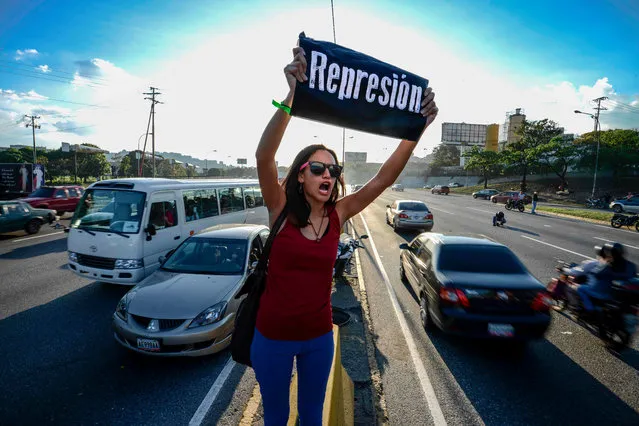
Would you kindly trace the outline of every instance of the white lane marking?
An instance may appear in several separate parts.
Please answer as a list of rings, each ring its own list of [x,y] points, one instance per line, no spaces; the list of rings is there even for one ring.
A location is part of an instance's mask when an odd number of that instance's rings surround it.
[[[443,426],[447,425],[433,387],[417,350],[415,342],[408,327],[406,320],[399,305],[398,299],[385,270],[373,239],[372,235],[361,212],[360,217],[365,228],[378,267],[382,275],[401,329],[409,350],[414,365],[424,394],[434,422],[435,426]]]
[[[593,238],[601,241],[610,242],[615,242],[612,240],[610,240],[602,238],[597,237],[593,237]],[[623,243],[624,248],[625,247],[628,247],[639,250],[639,247],[638,247]]]
[[[197,426],[201,425],[209,410],[210,409],[233,369],[236,364],[231,357],[220,374],[215,381],[207,394],[190,421],[188,426]]]
[[[595,226],[604,228],[608,230],[612,230],[630,233],[632,234],[636,234],[636,232],[635,231],[631,231],[627,229],[619,228],[612,228],[611,226],[607,226],[598,224],[590,223]],[[583,223],[587,223],[589,222],[585,222]]]
[[[563,248],[543,241],[539,240],[526,236],[522,236],[522,238],[525,238],[536,242],[542,244],[573,254],[574,254],[587,259],[594,260],[594,258]]]
[[[484,210],[471,207],[467,207],[467,209],[473,210],[486,213],[493,214],[493,212]]]
[[[544,225],[544,227],[549,227],[550,229],[551,225]]]
[[[450,212],[437,207],[435,207],[429,206],[430,210],[431,209],[437,210],[450,215],[455,215],[455,213]]]
[[[25,241],[33,239],[42,238],[51,236],[63,233],[63,231],[59,231],[61,232],[56,232],[44,235],[37,236],[24,238],[19,239],[11,241],[14,243]]]

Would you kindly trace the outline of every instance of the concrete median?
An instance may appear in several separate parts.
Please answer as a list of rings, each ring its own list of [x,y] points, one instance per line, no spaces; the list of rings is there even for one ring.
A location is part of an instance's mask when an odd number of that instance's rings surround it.
[[[349,426],[354,424],[354,384],[343,367],[341,357],[340,332],[338,326],[334,325],[333,328],[335,350],[327,387],[323,411],[323,425],[336,426],[340,426],[344,425]],[[291,383],[290,400],[290,413],[288,423],[289,426],[293,426],[298,424],[297,390],[297,374],[295,374]]]

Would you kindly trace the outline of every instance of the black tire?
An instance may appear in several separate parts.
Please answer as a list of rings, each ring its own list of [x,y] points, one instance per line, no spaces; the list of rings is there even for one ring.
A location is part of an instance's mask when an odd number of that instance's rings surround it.
[[[478,196],[475,194],[473,194],[473,198],[476,199]]]
[[[406,276],[405,271],[403,267],[403,262],[400,256],[400,267],[399,272],[400,274],[400,278],[403,283],[407,283],[408,281]]]
[[[518,207],[519,212],[524,212],[525,210],[525,208],[523,204],[520,204]]]
[[[511,205],[507,203],[505,206],[506,209],[510,211],[511,209],[512,211],[512,207]]]
[[[492,202],[496,204],[497,202],[497,200],[495,199],[491,199]]]
[[[397,220],[395,219],[392,224],[393,230],[396,232],[398,232]]]
[[[635,226],[636,231],[639,232],[639,222],[637,222]]]
[[[614,228],[620,228],[622,225],[622,219],[616,218],[618,219],[613,218],[611,221],[611,226]],[[639,232],[639,229],[638,230]]]
[[[430,227],[424,228],[423,231],[426,232],[431,232],[433,228],[432,226]],[[639,222],[637,225],[639,226]]]
[[[426,297],[422,294],[420,297],[420,319],[423,329],[427,332],[433,331],[433,326],[428,309],[428,301]]]
[[[386,224],[390,225],[390,222],[388,218],[388,215],[384,215],[387,217],[385,217],[386,221]]]
[[[621,213],[623,211],[623,207],[621,205],[617,204],[615,205],[614,205],[612,210],[616,213]]]
[[[25,226],[25,231],[29,234],[34,234],[38,233],[40,229],[42,224],[39,220],[35,219],[33,219],[28,222]]]

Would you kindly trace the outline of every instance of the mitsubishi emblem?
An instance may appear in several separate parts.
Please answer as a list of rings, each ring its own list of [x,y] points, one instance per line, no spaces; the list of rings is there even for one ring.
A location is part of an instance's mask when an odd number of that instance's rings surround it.
[[[98,248],[96,247],[98,246],[92,245],[89,247],[91,251],[95,253],[96,251],[97,253]]]
[[[509,296],[506,292],[502,291],[498,291],[497,294],[498,298],[504,301],[508,301],[509,300]]]
[[[147,331],[155,332],[159,331],[159,321],[156,319],[152,319],[149,323],[147,327]]]

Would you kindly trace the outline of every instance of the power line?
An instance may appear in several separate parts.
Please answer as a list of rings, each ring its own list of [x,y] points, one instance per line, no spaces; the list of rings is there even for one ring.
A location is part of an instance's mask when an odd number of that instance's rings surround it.
[[[72,84],[72,81],[68,80],[60,80],[39,75],[31,75],[22,73],[14,72],[4,69],[0,69],[0,72],[7,74],[17,75],[19,76],[49,81],[55,82],[67,85],[68,84]],[[105,88],[109,86],[105,85],[99,85],[91,83],[82,85],[84,87],[95,88]]]
[[[59,76],[56,74],[60,74],[69,75],[74,77],[77,75],[83,78],[92,80],[96,80],[97,84],[101,82],[97,80],[100,80],[103,82],[109,82],[109,80],[104,78],[95,76],[93,77],[84,77],[80,76],[78,72],[72,72],[62,71],[56,67],[56,70],[51,69],[46,72],[46,75],[57,76],[63,78],[68,78],[65,76]],[[0,59],[0,65],[5,64],[4,66],[20,70],[26,70],[34,72],[45,73],[42,71],[35,71],[41,68],[37,66],[33,66]]]
[[[608,104],[615,108],[619,109],[626,112],[636,113],[639,114],[639,108],[633,106],[628,104],[623,103],[619,101],[613,100],[607,100]]]
[[[22,94],[12,93],[20,96],[25,95],[19,100],[38,101],[52,101],[83,106],[86,106],[100,108],[113,108],[109,106],[92,104],[77,102],[60,99],[55,98],[45,97],[39,98],[30,96],[28,93],[20,95]],[[10,94],[0,93],[2,95],[6,97],[10,97]]]

